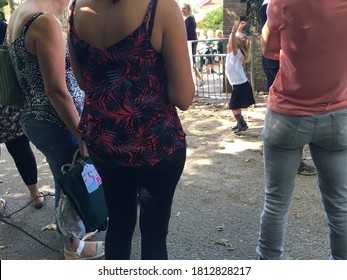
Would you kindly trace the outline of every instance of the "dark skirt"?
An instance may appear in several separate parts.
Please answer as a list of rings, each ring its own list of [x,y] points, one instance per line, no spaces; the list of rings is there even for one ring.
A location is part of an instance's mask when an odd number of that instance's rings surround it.
[[[253,95],[253,91],[251,86],[249,82],[248,81],[243,84],[237,85],[233,85],[232,88],[232,93],[229,104],[229,109],[235,109],[246,108],[256,103]]]

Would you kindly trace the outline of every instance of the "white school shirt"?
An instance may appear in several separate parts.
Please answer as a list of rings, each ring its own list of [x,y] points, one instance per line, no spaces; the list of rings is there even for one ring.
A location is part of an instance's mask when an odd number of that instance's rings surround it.
[[[242,59],[243,55],[240,49],[237,49],[237,54],[234,56],[232,52],[228,53],[226,57],[226,65],[225,63],[226,71],[226,75],[230,84],[233,85],[237,85],[242,84],[248,81],[243,66]]]

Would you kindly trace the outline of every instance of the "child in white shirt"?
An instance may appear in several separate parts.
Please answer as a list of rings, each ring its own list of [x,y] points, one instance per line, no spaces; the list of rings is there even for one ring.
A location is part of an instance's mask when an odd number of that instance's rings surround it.
[[[249,51],[251,43],[249,37],[241,33],[247,22],[241,21],[237,27],[233,27],[227,46],[227,52],[225,68],[228,80],[232,87],[232,95],[229,103],[229,107],[232,111],[237,123],[232,129],[236,135],[246,130],[248,126],[243,117],[241,110],[255,104],[252,88],[247,78],[243,67],[243,63],[249,61]]]

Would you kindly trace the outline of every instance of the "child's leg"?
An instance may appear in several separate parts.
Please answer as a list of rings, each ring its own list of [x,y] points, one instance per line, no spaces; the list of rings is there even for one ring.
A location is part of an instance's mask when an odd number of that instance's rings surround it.
[[[241,109],[232,109],[233,114],[237,122],[237,124],[236,125],[232,127],[232,129],[236,134],[246,130],[248,127],[248,126],[244,119],[242,115],[242,113]]]

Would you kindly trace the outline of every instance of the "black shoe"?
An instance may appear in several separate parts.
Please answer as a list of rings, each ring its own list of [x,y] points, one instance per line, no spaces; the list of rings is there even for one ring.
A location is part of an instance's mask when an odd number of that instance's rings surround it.
[[[231,127],[232,132],[233,131],[234,131],[238,128],[238,124],[237,124]]]
[[[316,174],[316,170],[315,167],[312,166],[307,164],[302,161],[301,162],[298,170],[298,174],[309,176],[314,175]]]
[[[242,132],[243,131],[247,130],[248,128],[248,127],[247,123],[243,121],[244,122],[239,123],[237,127],[234,131],[235,134],[238,134]]]

